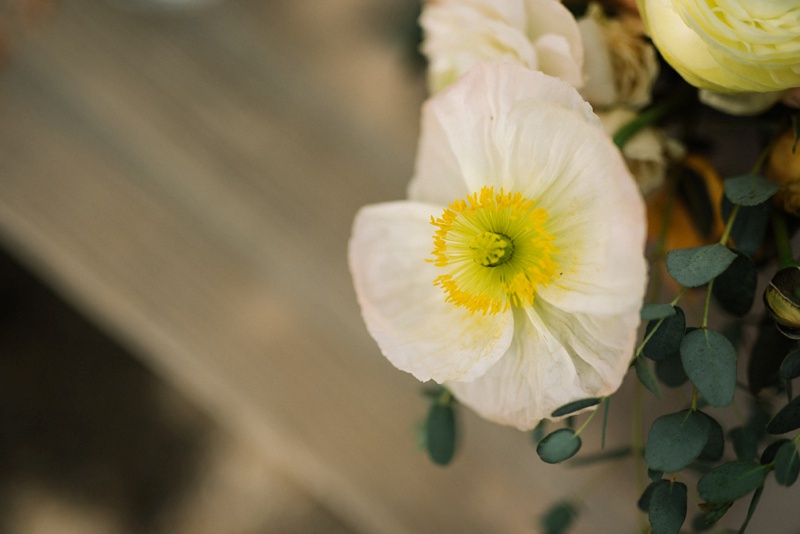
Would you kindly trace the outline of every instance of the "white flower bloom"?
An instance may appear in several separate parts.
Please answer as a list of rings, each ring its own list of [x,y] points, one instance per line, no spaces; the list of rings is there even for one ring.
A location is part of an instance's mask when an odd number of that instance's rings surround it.
[[[583,48],[577,24],[571,13],[557,0],[428,0],[424,5],[420,20],[424,33],[422,49],[429,61],[428,78],[429,88],[433,94],[460,78],[476,63],[495,61],[520,65],[557,77],[578,88],[582,83]]]
[[[700,88],[718,92],[772,92],[800,86],[800,2],[796,0],[637,0],[640,11],[656,46],[666,60],[690,83]]]
[[[366,206],[357,214],[349,247],[350,269],[366,326],[389,361],[423,381],[444,382],[459,400],[490,420],[528,430],[558,407],[581,398],[610,395],[619,387],[632,356],[646,281],[644,202],[620,155],[586,102],[565,82],[525,68],[500,64],[485,64],[477,66],[461,80],[425,103],[416,172],[409,187],[409,200]]]
[[[600,107],[626,106],[636,108],[642,108],[651,102],[652,88],[659,71],[659,67],[655,50],[645,37],[643,23],[638,17],[626,14],[613,19],[606,16],[599,5],[594,3],[589,5],[586,15],[578,21],[585,52],[585,82],[579,91],[595,108]]]

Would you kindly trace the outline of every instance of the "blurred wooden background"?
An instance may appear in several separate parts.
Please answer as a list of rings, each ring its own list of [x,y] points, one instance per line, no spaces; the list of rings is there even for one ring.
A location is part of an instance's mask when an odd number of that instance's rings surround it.
[[[412,171],[420,105],[425,95],[424,80],[408,58],[416,4],[413,0],[226,0],[188,11],[135,10],[135,1],[60,0],[51,14],[11,34],[9,58],[0,74],[0,238],[4,246],[131,351],[257,450],[278,478],[295,488],[293,495],[322,505],[356,533],[535,532],[537,514],[599,472],[545,466],[537,459],[528,435],[463,414],[463,446],[453,466],[435,468],[415,446],[415,433],[427,407],[418,382],[388,365],[366,333],[353,295],[345,255],[352,217],[362,204],[402,198]],[[603,478],[588,499],[576,532],[633,532],[636,488],[616,485],[620,474]],[[620,414],[611,424],[627,440],[629,425]]]

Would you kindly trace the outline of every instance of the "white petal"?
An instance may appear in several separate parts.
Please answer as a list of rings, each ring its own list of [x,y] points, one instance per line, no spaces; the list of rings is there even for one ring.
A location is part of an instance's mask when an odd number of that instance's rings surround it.
[[[539,58],[539,69],[546,74],[557,77],[575,87],[580,87],[583,83],[582,72],[584,60],[584,49],[581,35],[576,19],[560,1],[554,0],[526,0],[526,5],[528,16],[528,36],[535,45]]]
[[[509,173],[508,151],[516,145],[524,151],[529,140],[520,135],[519,129],[525,127],[527,116],[519,114],[520,102],[537,103],[564,110],[575,117],[576,121],[588,123],[602,132],[602,127],[590,107],[571,86],[557,79],[520,67],[498,64],[483,64],[475,67],[460,81],[427,101],[423,107],[421,134],[415,174],[409,187],[410,197],[416,200],[446,204],[486,185],[506,185],[513,177]],[[546,142],[549,131],[536,131],[537,142]]]
[[[484,375],[470,382],[451,382],[446,384],[460,401],[473,409],[482,416],[495,422],[515,426],[522,430],[529,430],[535,427],[541,419],[552,419],[551,414],[554,410],[570,402],[586,398],[608,396],[618,389],[627,371],[636,337],[635,323],[638,323],[638,307],[634,314],[617,317],[570,316],[548,307],[532,310],[515,312],[515,336],[509,351]]]
[[[464,309],[444,301],[445,296],[442,289],[432,284],[440,270],[425,259],[432,257],[434,227],[430,223],[431,215],[440,216],[442,210],[438,206],[413,202],[394,202],[363,207],[357,214],[349,247],[349,262],[357,296],[368,331],[377,342],[383,354],[397,367],[412,374],[421,381],[469,380],[481,375],[503,355],[509,346],[513,332],[513,317],[510,311],[494,315],[471,315]]]
[[[567,352],[539,321],[535,323],[527,318],[523,310],[515,310],[515,329],[513,341],[507,353],[481,377],[469,382],[449,382],[445,385],[454,393],[457,399],[487,419],[502,424],[514,426],[522,430],[532,429],[541,419],[548,418],[553,410],[571,401],[590,396],[582,390],[578,376],[578,370]]]

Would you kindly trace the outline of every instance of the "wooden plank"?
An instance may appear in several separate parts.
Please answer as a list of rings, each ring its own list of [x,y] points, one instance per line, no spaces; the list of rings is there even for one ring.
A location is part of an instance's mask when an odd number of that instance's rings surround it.
[[[596,470],[573,472],[540,464],[526,435],[465,415],[466,436],[460,457],[448,470],[434,467],[414,447],[414,429],[426,409],[416,381],[389,366],[365,331],[351,288],[345,254],[353,214],[364,203],[401,198],[412,169],[423,81],[410,75],[397,42],[384,38],[374,25],[397,14],[379,0],[293,1],[230,0],[197,12],[161,14],[122,11],[88,0],[63,2],[50,27],[33,36],[19,36],[12,61],[0,77],[0,233],[3,242],[163,375],[204,404],[218,419],[251,436],[289,477],[364,532],[529,532],[537,514]],[[579,532],[633,531],[633,487],[594,494]]]

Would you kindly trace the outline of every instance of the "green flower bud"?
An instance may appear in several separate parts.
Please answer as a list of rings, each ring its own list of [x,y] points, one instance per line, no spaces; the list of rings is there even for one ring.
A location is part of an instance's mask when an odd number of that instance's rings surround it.
[[[767,310],[776,323],[777,328],[786,336],[792,339],[800,339],[800,266],[791,266],[779,270],[773,277],[764,293],[764,302]]]

